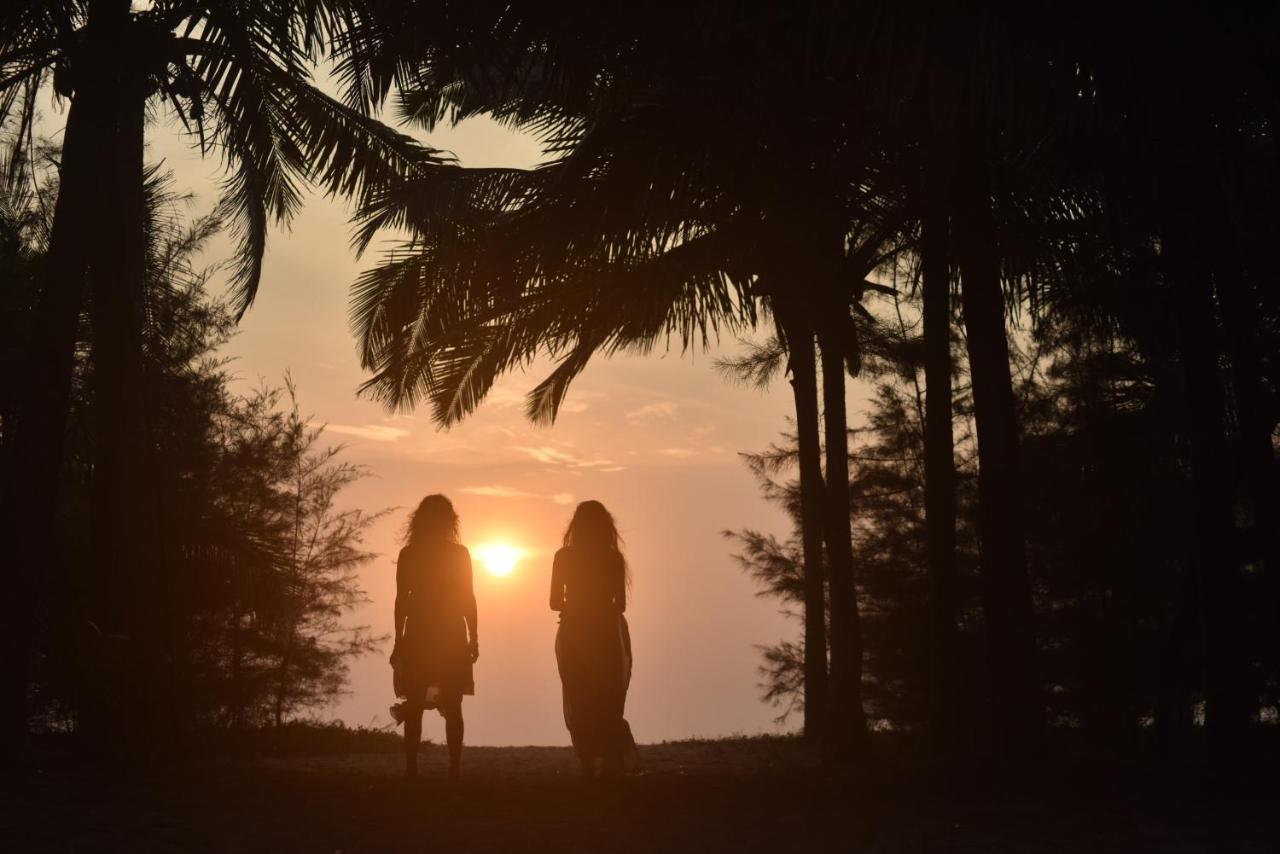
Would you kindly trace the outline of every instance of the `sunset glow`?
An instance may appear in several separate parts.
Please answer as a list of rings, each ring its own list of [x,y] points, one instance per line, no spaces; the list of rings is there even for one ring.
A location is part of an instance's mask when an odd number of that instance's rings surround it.
[[[476,556],[490,574],[497,577],[504,577],[511,574],[523,553],[522,549],[503,543],[491,543],[480,546],[475,549]]]

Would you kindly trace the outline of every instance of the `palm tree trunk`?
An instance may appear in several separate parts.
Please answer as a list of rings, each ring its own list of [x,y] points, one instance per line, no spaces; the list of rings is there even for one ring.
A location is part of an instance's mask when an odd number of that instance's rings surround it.
[[[29,368],[17,396],[17,416],[4,467],[3,496],[0,500],[0,525],[15,575],[17,606],[6,622],[6,671],[3,675],[4,705],[4,735],[10,756],[17,755],[25,738],[27,680],[38,588],[37,571],[48,564],[51,548],[61,541],[56,520],[56,512],[90,237],[106,197],[104,185],[110,174],[110,160],[100,141],[109,137],[115,120],[109,89],[101,80],[87,79],[72,98],[64,133],[59,176],[59,190],[46,257],[46,270],[35,313]],[[97,19],[90,18],[86,55],[92,55],[96,47],[106,53]],[[62,603],[50,617],[53,624],[69,620],[70,603]]]
[[[957,679],[959,675],[956,651],[956,484],[952,419],[952,385],[950,275],[947,255],[949,223],[944,206],[934,203],[922,224],[921,256],[923,279],[924,364],[926,387],[924,436],[926,541],[927,566],[930,583],[930,690],[931,750],[934,761],[944,768],[950,765],[959,728]]]
[[[167,671],[171,622],[168,581],[160,571],[156,511],[142,342],[146,276],[144,173],[144,129],[146,94],[142,75],[126,61],[116,62],[114,94],[118,117],[114,135],[104,143],[112,149],[112,215],[97,228],[89,275],[93,332],[95,443],[92,510],[95,579],[106,620],[126,637],[137,683],[126,720],[114,722],[128,731],[154,741],[158,730],[174,722],[168,713],[171,676]]]
[[[1252,507],[1252,540],[1246,560],[1261,560],[1264,580],[1270,593],[1269,612],[1263,619],[1273,627],[1272,642],[1279,640],[1275,631],[1280,629],[1280,497],[1276,483],[1276,462],[1272,439],[1277,417],[1276,403],[1264,380],[1258,328],[1259,300],[1251,287],[1241,261],[1244,249],[1235,216],[1216,216],[1208,226],[1217,228],[1216,251],[1212,256],[1213,271],[1230,369],[1230,378],[1238,428],[1236,463],[1243,492]],[[1213,210],[1235,210],[1234,200],[1223,192]]]
[[[1203,224],[1194,213],[1210,197],[1203,180],[1192,179],[1193,200],[1186,199],[1187,182],[1185,169],[1171,167],[1163,180],[1180,195],[1178,204],[1166,202],[1161,255],[1170,286],[1178,348],[1186,397],[1186,422],[1190,440],[1190,464],[1194,521],[1192,567],[1195,600],[1202,623],[1205,666],[1205,725],[1217,753],[1231,757],[1239,748],[1251,714],[1244,664],[1245,654],[1239,629],[1243,606],[1240,566],[1234,550],[1232,468],[1226,440],[1226,396],[1219,368],[1220,338],[1212,280],[1213,265],[1204,247]]]
[[[789,351],[798,443],[805,606],[805,686],[804,731],[806,740],[817,744],[824,736],[829,706],[826,623],[826,601],[823,559],[823,490],[821,452],[819,437],[816,356],[813,333],[806,323],[790,322],[784,333]]]
[[[979,451],[979,529],[992,705],[991,725],[999,755],[1007,761],[1024,761],[1040,747],[1044,715],[1037,674],[1033,612],[1023,533],[1018,426],[1011,374],[994,218],[984,181],[972,175],[965,206],[955,221],[964,229],[959,239],[963,305]]]
[[[853,563],[850,506],[848,441],[845,390],[845,349],[840,336],[843,331],[826,327],[820,334],[823,387],[823,412],[826,460],[825,482],[826,494],[825,528],[829,575],[831,618],[831,715],[828,736],[831,758],[841,761],[865,757],[868,744],[866,722],[861,695],[862,667],[862,638]]]

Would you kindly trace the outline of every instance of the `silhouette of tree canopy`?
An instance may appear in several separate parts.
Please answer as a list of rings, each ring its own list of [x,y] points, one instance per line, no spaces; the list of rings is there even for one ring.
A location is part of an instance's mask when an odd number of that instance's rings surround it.
[[[1091,751],[1135,757],[1152,744],[1182,756],[1192,745],[1165,741],[1204,693],[1204,651],[1189,634],[1183,600],[1194,573],[1193,479],[1179,425],[1156,380],[1161,369],[1130,340],[1081,321],[1058,320],[1019,335],[1014,364],[1027,488],[1027,542],[1047,718],[1055,728],[1078,731]],[[878,373],[864,423],[853,429],[850,459],[854,541],[868,657],[864,689],[871,721],[905,731],[919,730],[929,719],[930,659],[924,488],[924,404],[918,351],[907,349]],[[977,520],[977,457],[972,429],[972,404],[961,357],[955,387],[958,548],[954,661],[977,686],[987,682]],[[743,458],[760,482],[763,497],[785,509],[794,526],[784,537],[754,528],[728,532],[741,565],[760,584],[760,595],[778,598],[789,612],[801,603],[795,437],[786,434],[780,444]],[[1272,629],[1265,576],[1254,572],[1246,584],[1252,605],[1234,611],[1251,654],[1247,679],[1258,688],[1251,713],[1264,716],[1275,707],[1280,661],[1267,641]],[[786,713],[803,702],[802,640],[785,639],[762,650],[763,696]],[[961,753],[983,750],[992,738],[981,692],[967,691],[953,714],[972,742]],[[919,322],[919,295],[903,306],[908,331]],[[876,314],[893,316],[883,303]]]
[[[1238,88],[1270,67],[1253,32],[1274,13],[1240,14],[1226,24],[1197,13],[1161,15],[1159,47],[1126,52],[1124,44],[1143,43],[1145,12],[1118,17],[1100,40],[1075,10],[1039,3],[965,9],[872,2],[740,9],[717,3],[681,4],[678,28],[662,15],[575,18],[563,4],[497,9],[452,6],[428,26],[420,5],[376,4],[344,71],[348,85],[371,105],[395,92],[400,118],[426,127],[483,113],[542,136],[551,162],[539,170],[514,175],[507,200],[444,220],[413,216],[416,192],[366,212],[365,226],[422,224],[403,252],[359,282],[354,308],[372,392],[395,406],[430,398],[443,423],[470,411],[500,372],[546,351],[563,361],[530,398],[531,415],[552,418],[569,382],[592,354],[680,330],[687,344],[699,306],[673,301],[655,273],[677,286],[728,278],[748,299],[764,299],[797,344],[816,332],[824,359],[827,551],[835,549],[833,647],[833,682],[848,687],[859,634],[844,540],[842,365],[857,368],[865,342],[855,322],[867,275],[905,249],[916,251],[933,297],[925,346],[938,417],[928,431],[933,673],[933,725],[940,751],[954,740],[959,663],[947,659],[956,625],[956,489],[946,383],[952,371],[951,317],[960,308],[977,435],[982,591],[993,751],[1007,762],[1027,761],[1041,745],[1044,702],[1027,550],[1022,437],[1007,321],[1026,307],[1039,324],[1070,315],[1113,327],[1122,318],[1088,292],[1142,293],[1131,262],[1157,246],[1158,291],[1168,286],[1181,315],[1154,338],[1173,355],[1172,382],[1186,385],[1190,403],[1179,417],[1195,447],[1198,573],[1226,601],[1239,594],[1238,569],[1220,567],[1230,548],[1229,400],[1213,367],[1215,298],[1242,342],[1255,340],[1226,277],[1193,276],[1176,255],[1194,223],[1168,217],[1159,157],[1138,163],[1139,151],[1168,151],[1175,161],[1232,156],[1205,128],[1266,128],[1267,101]],[[1190,88],[1223,94],[1228,110],[1194,99],[1191,142],[1175,144],[1178,106],[1148,98],[1191,38],[1233,58]],[[1217,705],[1240,727],[1240,647],[1228,624],[1214,623]],[[1275,419],[1256,420],[1260,368],[1251,343],[1233,353],[1244,412],[1255,412],[1253,436],[1271,435]],[[1254,441],[1256,463],[1271,466],[1270,439]],[[1180,210],[1211,210],[1213,193]],[[1254,504],[1269,507],[1256,481]]]
[[[379,515],[338,507],[340,493],[365,471],[338,459],[342,447],[321,448],[321,430],[281,399],[295,390],[264,388],[241,397],[232,391],[233,378],[218,350],[234,331],[234,311],[205,292],[209,272],[193,267],[193,260],[223,225],[217,214],[186,224],[179,213],[185,198],[173,192],[170,177],[152,168],[147,183],[148,307],[144,369],[152,392],[153,433],[165,535],[163,563],[170,585],[167,610],[152,617],[172,634],[176,686],[166,695],[181,730],[201,725],[277,725],[300,712],[326,705],[344,690],[349,659],[377,648],[382,639],[344,622],[352,608],[366,600],[354,572],[374,556],[359,546],[364,532]],[[131,694],[143,688],[137,639],[118,630],[119,599],[136,594],[95,570],[95,547],[91,535],[93,464],[97,430],[94,362],[83,355],[77,362],[58,513],[65,535],[45,548],[44,569],[29,603],[36,627],[31,714],[45,728],[69,728],[91,736],[105,727],[120,736],[115,714],[136,711]],[[5,295],[27,293],[27,300],[5,306],[5,340],[22,342],[33,310],[31,298],[39,284],[57,175],[37,163],[35,187],[6,197],[3,220],[4,268],[14,275]],[[5,357],[2,388],[10,389],[22,362]],[[93,325],[84,323],[78,350],[84,355],[92,346]]]
[[[172,301],[143,152],[148,111],[170,109],[227,168],[227,199],[216,215],[241,241],[233,278],[241,312],[257,288],[267,223],[292,215],[306,185],[354,199],[357,251],[388,230],[405,240],[354,283],[351,314],[370,395],[395,408],[428,404],[444,426],[468,415],[503,373],[547,356],[557,364],[527,398],[530,418],[552,422],[574,379],[595,354],[700,346],[771,323],[772,340],[737,366],[755,381],[789,373],[796,407],[795,485],[781,479],[790,446],[753,459],[767,493],[800,520],[795,539],[744,532],[744,565],[805,617],[805,641],[774,648],[766,666],[775,700],[806,692],[805,731],[831,758],[866,757],[865,718],[925,729],[937,769],[955,775],[959,755],[977,749],[1003,767],[1035,761],[1048,727],[1077,726],[1124,750],[1152,734],[1169,757],[1187,750],[1202,722],[1213,758],[1239,759],[1276,696],[1275,628],[1280,625],[1280,492],[1276,464],[1280,307],[1272,286],[1277,240],[1277,10],[1240,3],[1176,7],[1001,2],[976,8],[881,0],[746,5],[718,0],[583,12],[577,3],[161,2],[136,11],[126,0],[20,2],[0,10],[0,166],[8,200],[0,215],[6,318],[20,318],[3,351],[4,536],[15,552],[19,599],[35,600],[41,544],[54,540],[58,486],[88,503],[89,574],[117,632],[158,651],[139,669],[160,685],[181,632],[153,615],[185,594],[158,571],[167,559],[155,500],[185,458],[166,455],[164,394],[201,337],[160,321]],[[547,160],[537,169],[468,169],[378,121],[388,103],[396,120],[425,132],[483,114],[539,138]],[[56,183],[32,190],[35,103],[46,82],[71,103]],[[9,733],[20,732],[30,623],[25,612],[5,627],[15,669],[4,677]],[[307,666],[269,652],[306,622],[296,610],[267,637],[228,632],[284,677]],[[847,430],[847,374],[877,383],[867,425]],[[312,84],[312,63],[330,58],[344,96],[330,99]]]
[[[97,370],[95,417],[98,423],[94,524],[101,571],[137,593],[132,634],[148,631],[149,596],[161,596],[153,459],[149,451],[147,390],[141,354],[151,313],[147,300],[143,150],[148,119],[171,111],[200,151],[218,156],[226,176],[219,216],[239,243],[230,276],[237,316],[247,309],[257,291],[269,223],[289,221],[309,185],[356,198],[448,160],[319,90],[311,69],[329,51],[339,49],[340,34],[361,20],[361,3],[156,2],[135,10],[129,0],[45,3],[19,0],[0,11],[0,123],[18,119],[5,155],[7,179],[21,179],[35,102],[49,83],[57,97],[70,102],[60,156],[60,176],[49,234],[48,260],[31,319],[39,332],[31,337],[32,369],[19,375],[10,424],[1,517],[18,566],[35,567],[42,541],[53,535],[52,520],[80,313],[87,308],[97,329],[90,352]],[[29,627],[19,620],[8,640],[13,666],[21,670]],[[8,734],[19,731],[21,697],[9,693],[5,705]],[[159,654],[147,667],[163,668],[165,657]],[[16,670],[5,686],[22,684]]]
[[[858,370],[860,340],[850,310],[869,286],[865,276],[892,254],[899,221],[886,185],[869,179],[881,165],[877,149],[858,150],[834,130],[847,121],[824,76],[809,81],[821,89],[796,102],[804,118],[841,149],[832,154],[802,134],[800,152],[778,159],[797,140],[792,127],[770,122],[771,107],[782,97],[779,67],[826,40],[812,20],[778,11],[733,15],[716,24],[710,16],[679,32],[638,22],[594,21],[591,36],[568,46],[554,9],[467,13],[401,45],[404,22],[384,25],[391,39],[376,50],[403,57],[406,65],[381,78],[384,92],[398,79],[400,116],[427,128],[483,112],[543,136],[551,160],[536,170],[514,174],[509,196],[488,210],[464,210],[451,221],[414,217],[413,206],[423,195],[409,187],[383,210],[364,211],[366,229],[388,223],[416,230],[408,244],[358,282],[352,307],[365,365],[374,374],[365,389],[394,407],[431,399],[437,419],[446,424],[471,411],[499,374],[544,352],[561,363],[529,396],[530,417],[552,419],[571,381],[595,352],[650,348],[664,339],[706,346],[710,333],[754,323],[758,299],[786,300],[798,343],[825,317],[828,371]],[[856,664],[856,606],[843,579],[852,571],[842,560],[837,585],[838,685],[858,682],[843,675]],[[741,55],[730,49],[744,34],[769,31],[777,37]],[[858,718],[856,698],[841,695],[839,719]],[[752,98],[723,99],[722,94],[749,78]],[[843,419],[843,392],[826,402],[831,418]],[[841,518],[846,497],[827,497]],[[473,36],[497,31],[497,40]]]

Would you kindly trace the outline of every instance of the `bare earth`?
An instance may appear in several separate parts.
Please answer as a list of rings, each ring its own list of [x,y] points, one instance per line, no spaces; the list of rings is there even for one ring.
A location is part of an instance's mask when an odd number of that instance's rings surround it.
[[[1271,852],[1280,850],[1280,816],[1272,794],[1159,796],[1143,788],[1087,779],[1048,793],[1033,784],[1009,787],[1003,795],[954,792],[947,800],[913,790],[909,783],[862,783],[822,770],[794,740],[750,739],[643,746],[644,772],[626,780],[588,786],[578,778],[572,753],[564,748],[467,748],[463,781],[446,781],[442,747],[425,746],[422,780],[403,781],[399,754],[375,753],[207,762],[176,772],[114,770],[50,761],[10,785],[0,812],[0,851],[303,851],[318,852],[445,851],[474,852],[767,852],[816,850],[884,852]]]

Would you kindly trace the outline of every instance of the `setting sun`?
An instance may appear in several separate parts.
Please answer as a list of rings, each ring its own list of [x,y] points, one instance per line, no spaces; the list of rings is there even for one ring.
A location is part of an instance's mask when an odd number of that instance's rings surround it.
[[[481,562],[490,574],[499,577],[504,577],[510,574],[514,569],[523,552],[518,548],[507,544],[497,543],[491,543],[476,548],[475,552]]]

